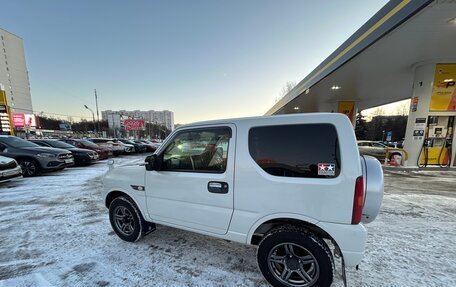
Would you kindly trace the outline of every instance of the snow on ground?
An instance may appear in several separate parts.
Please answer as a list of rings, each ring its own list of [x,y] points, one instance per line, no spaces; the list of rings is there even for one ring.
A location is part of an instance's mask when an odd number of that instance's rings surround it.
[[[22,179],[0,185],[0,287],[5,286],[268,286],[256,266],[256,248],[158,225],[158,230],[136,243],[129,243],[119,240],[110,227],[107,210],[100,199],[101,177],[107,170],[106,164],[100,163],[89,167],[73,168],[39,177]],[[385,173],[386,194],[381,212],[376,221],[366,226],[369,232],[366,254],[358,271],[348,269],[348,286],[456,286],[456,207],[456,172],[440,172]],[[143,162],[143,155],[116,159],[118,163]],[[334,286],[342,286],[340,278],[336,278]]]

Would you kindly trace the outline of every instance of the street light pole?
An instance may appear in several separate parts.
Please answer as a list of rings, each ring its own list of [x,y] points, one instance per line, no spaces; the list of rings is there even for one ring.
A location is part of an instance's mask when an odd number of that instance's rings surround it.
[[[95,88],[94,92],[95,90],[95,98],[96,106],[97,120],[97,124],[99,132],[101,130],[100,127],[99,114],[98,107],[98,103],[97,92]]]
[[[90,111],[91,111],[93,119],[94,131],[96,134],[96,128],[95,124],[96,124],[95,122],[94,111],[91,109],[86,105],[83,106]]]

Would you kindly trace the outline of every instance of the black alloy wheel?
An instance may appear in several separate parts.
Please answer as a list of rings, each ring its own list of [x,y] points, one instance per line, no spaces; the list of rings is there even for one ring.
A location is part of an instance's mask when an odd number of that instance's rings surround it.
[[[39,169],[38,164],[34,161],[30,159],[21,159],[23,160],[19,160],[19,164],[21,167],[23,176],[26,177],[32,177],[37,175],[39,171]]]
[[[118,236],[122,239],[129,242],[134,242],[139,240],[144,234],[144,221],[138,209],[131,199],[122,196],[114,199],[111,203],[109,207],[109,212],[110,222],[113,229]]]
[[[334,263],[332,255],[328,247],[324,241],[306,230],[293,226],[284,226],[276,229],[265,235],[258,248],[257,257],[259,267],[264,277],[272,286],[283,287],[329,287],[333,281]]]

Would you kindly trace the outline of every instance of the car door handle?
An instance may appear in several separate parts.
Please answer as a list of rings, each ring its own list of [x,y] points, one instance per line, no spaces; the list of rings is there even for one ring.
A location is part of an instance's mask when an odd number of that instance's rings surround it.
[[[224,194],[228,193],[228,183],[224,182],[211,181],[209,182],[207,187],[209,192],[213,193],[217,193]]]

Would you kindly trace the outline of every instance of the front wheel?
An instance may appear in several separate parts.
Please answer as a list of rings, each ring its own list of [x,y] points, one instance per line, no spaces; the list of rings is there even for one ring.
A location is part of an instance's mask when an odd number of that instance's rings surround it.
[[[143,235],[143,221],[140,213],[135,204],[129,199],[125,197],[116,197],[111,203],[109,207],[109,212],[110,222],[113,229],[118,236],[122,239],[129,242],[134,242],[139,240]]]
[[[38,163],[33,160],[29,159],[21,159],[20,161],[19,159],[19,164],[21,167],[23,176],[25,177],[29,177],[36,176],[39,172],[39,167]]]
[[[332,255],[325,242],[314,235],[298,228],[292,227],[287,228],[279,228],[266,235],[259,245],[257,256],[258,264],[261,271],[266,280],[273,286],[282,287],[309,287],[313,286],[324,287],[329,287],[333,280],[333,274],[334,264]]]

